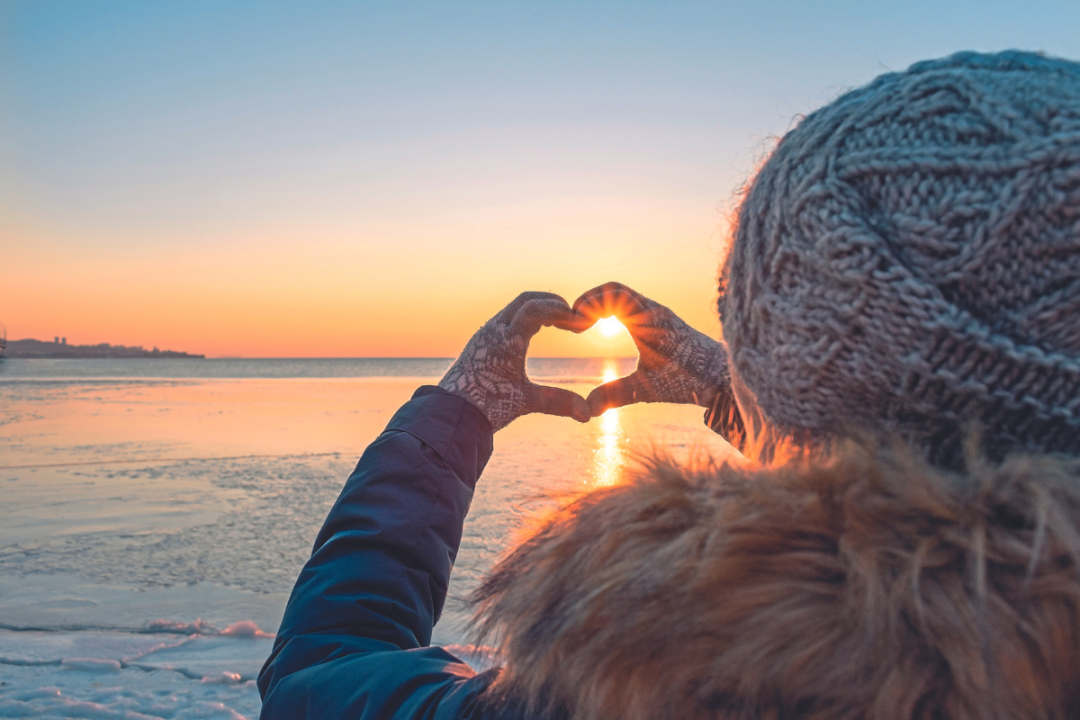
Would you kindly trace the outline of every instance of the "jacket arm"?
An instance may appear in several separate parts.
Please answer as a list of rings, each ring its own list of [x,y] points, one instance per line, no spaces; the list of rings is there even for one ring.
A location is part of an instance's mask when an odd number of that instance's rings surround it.
[[[441,612],[475,484],[492,452],[492,430],[485,416],[470,403],[437,387],[425,386],[397,412],[384,431],[366,450],[326,519],[292,593],[271,653],[257,681],[264,701],[262,718],[364,718],[463,717],[491,678],[475,674],[465,664],[441,648],[429,648],[432,629]]]

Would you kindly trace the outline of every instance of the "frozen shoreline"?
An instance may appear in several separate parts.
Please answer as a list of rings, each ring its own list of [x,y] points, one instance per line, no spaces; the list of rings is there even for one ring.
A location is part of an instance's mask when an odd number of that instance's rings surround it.
[[[326,514],[361,453],[423,379],[412,377],[312,377],[236,379],[235,374],[255,372],[239,361],[226,378],[131,378],[129,362],[107,369],[115,379],[0,377],[0,405],[6,409],[0,446],[0,654],[0,717],[74,718],[256,718],[261,704],[253,680],[267,655],[294,580]],[[541,415],[526,416],[498,434],[496,449],[473,498],[442,619],[432,632],[435,644],[456,646],[468,642],[462,629],[470,611],[465,599],[528,518],[563,494],[616,481],[634,444],[679,449],[718,441],[703,426],[698,408],[637,406],[588,425]],[[599,378],[581,379],[582,363],[568,363],[563,375],[546,379],[585,394]],[[454,650],[482,667],[491,657],[459,647]],[[313,372],[338,371],[335,363],[299,363]],[[255,370],[286,371],[288,362],[252,364]],[[33,361],[57,365],[55,374],[69,372],[64,361]]]
[[[238,626],[216,635],[139,634],[110,631],[56,632],[0,630],[0,717],[167,718],[203,718],[252,719],[258,717],[260,702],[255,679],[273,640],[255,635],[254,624]]]
[[[252,593],[208,583],[175,587],[137,588],[96,584],[69,572],[0,577],[0,717],[163,718],[256,718],[261,705],[255,680],[274,638],[262,628],[276,628],[287,596],[282,593]]]

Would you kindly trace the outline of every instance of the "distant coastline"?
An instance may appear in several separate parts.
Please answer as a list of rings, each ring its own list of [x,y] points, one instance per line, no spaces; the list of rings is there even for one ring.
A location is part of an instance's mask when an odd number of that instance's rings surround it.
[[[147,350],[140,346],[133,347],[103,343],[95,345],[69,345],[65,342],[52,342],[33,339],[9,340],[2,357],[22,359],[104,359],[119,358],[178,359],[182,358],[203,359],[204,355],[155,348]]]

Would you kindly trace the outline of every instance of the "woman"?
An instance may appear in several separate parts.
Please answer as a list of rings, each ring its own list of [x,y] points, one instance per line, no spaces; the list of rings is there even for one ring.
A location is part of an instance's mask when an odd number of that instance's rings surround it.
[[[998,55],[960,54],[881,77],[809,116],[784,138],[751,185],[721,278],[720,311],[726,345],[695,332],[662,306],[617,283],[590,290],[572,305],[547,293],[522,295],[479,331],[438,386],[419,389],[365,453],[327,519],[290,600],[274,649],[260,677],[265,717],[532,718],[1063,718],[1080,716],[1080,275],[1080,64],[1009,51]],[[477,675],[444,649],[427,647],[443,601],[473,488],[491,452],[493,432],[529,411],[587,418],[633,401],[701,404],[712,427],[742,446],[785,444],[811,450],[800,460],[768,466],[681,468],[659,460],[626,485],[592,493],[568,508],[496,566],[478,593],[480,628],[499,642],[505,667]],[[622,315],[640,350],[638,371],[581,398],[563,389],[537,387],[523,373],[527,341],[544,324],[578,332],[611,311]]]

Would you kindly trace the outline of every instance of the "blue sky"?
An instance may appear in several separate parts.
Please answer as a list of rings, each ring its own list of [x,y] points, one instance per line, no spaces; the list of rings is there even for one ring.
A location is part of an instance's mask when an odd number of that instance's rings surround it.
[[[245,297],[265,293],[265,311],[302,317],[350,304],[377,305],[388,289],[405,286],[414,294],[436,282],[452,290],[470,324],[527,285],[575,294],[590,282],[624,278],[706,327],[725,218],[738,188],[795,118],[886,71],[960,50],[1030,49],[1080,59],[1080,3],[961,2],[543,3],[18,2],[0,1],[0,259],[28,284],[0,289],[0,311],[13,336],[65,334],[97,341],[167,343],[144,312],[93,330],[93,319],[125,307],[117,294],[75,278],[96,271],[112,285],[151,273],[157,284],[134,283],[131,296],[179,329],[174,343],[192,343],[203,307],[184,314],[174,297],[209,292],[230,318],[229,278],[236,276]],[[326,346],[327,353],[421,352],[400,337],[371,345]],[[377,290],[314,297],[323,284],[347,283],[350,277]],[[69,311],[73,301],[48,303],[32,289],[58,297],[78,291],[86,314]],[[233,324],[247,323],[260,304],[239,302]],[[239,349],[213,345],[212,352],[270,352],[254,340]],[[192,258],[201,253],[217,272],[201,280]],[[446,337],[430,354],[452,354],[461,333]],[[298,283],[284,282],[289,267],[304,274]],[[404,309],[398,324],[422,322]]]

